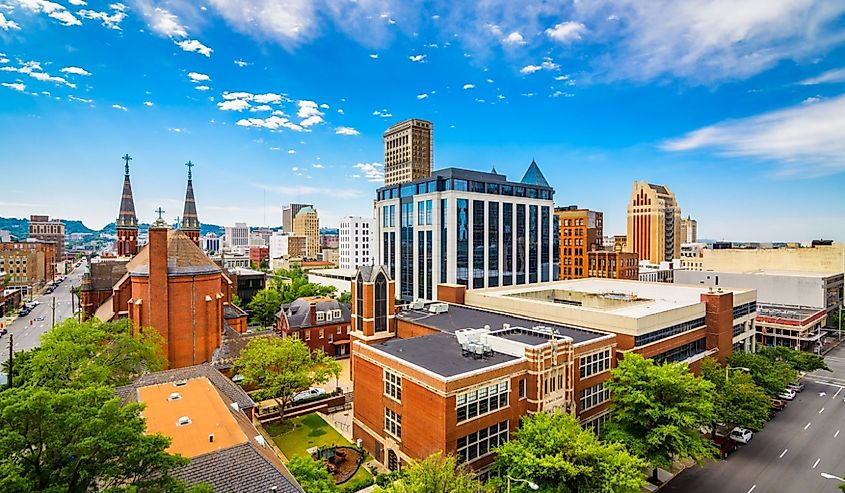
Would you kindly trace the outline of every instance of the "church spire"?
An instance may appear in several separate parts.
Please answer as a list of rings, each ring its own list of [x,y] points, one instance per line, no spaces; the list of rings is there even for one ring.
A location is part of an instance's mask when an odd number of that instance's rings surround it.
[[[193,240],[195,244],[199,245],[200,224],[198,219],[192,183],[192,167],[196,165],[190,161],[185,164],[188,169],[188,177],[186,194],[182,218],[180,228],[187,236]]]
[[[137,241],[138,223],[135,211],[134,202],[129,173],[129,164],[132,159],[127,153],[123,157],[125,173],[122,193],[119,214],[116,220],[117,240],[117,252],[118,256],[134,256],[137,252]]]

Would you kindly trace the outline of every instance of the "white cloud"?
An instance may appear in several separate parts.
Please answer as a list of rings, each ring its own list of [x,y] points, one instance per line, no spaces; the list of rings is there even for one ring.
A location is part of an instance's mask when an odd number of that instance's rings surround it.
[[[148,107],[152,107],[154,104],[153,102],[149,101],[144,101],[144,103],[143,104]]]
[[[812,104],[820,101],[823,99],[822,97],[817,95],[817,96],[808,97],[802,101],[802,104]]]
[[[375,54],[371,54],[368,56],[372,59],[378,59],[379,57],[379,55],[374,53]]]
[[[466,90],[475,88],[475,85],[470,83],[468,83],[463,85],[463,89]]]
[[[570,42],[581,40],[583,35],[587,32],[586,26],[582,23],[571,21],[567,21],[558,24],[551,28],[545,30],[545,34],[553,40],[563,43],[572,43]]]
[[[210,77],[206,74],[195,72],[191,72],[187,74],[193,83],[194,82],[210,81]]]
[[[144,14],[149,17],[149,24],[151,29],[159,34],[163,36],[185,38],[189,36],[185,28],[180,22],[177,16],[165,9],[156,6],[154,9],[144,8]]]
[[[382,118],[389,118],[393,116],[387,109],[383,109],[381,110],[377,110],[373,111],[372,115],[374,116],[378,116]]]
[[[196,52],[209,58],[213,50],[206,46],[199,41],[191,39],[193,40],[186,40],[180,41],[176,43],[183,51],[190,52]]]
[[[317,3],[307,0],[293,0],[282,2],[274,0],[245,0],[234,2],[230,0],[210,0],[209,2],[228,23],[236,29],[246,34],[257,37],[274,39],[290,49],[302,42],[315,37],[318,32],[318,22],[316,13]]]
[[[11,29],[16,29],[17,31],[21,27],[15,22],[10,19],[6,19],[3,13],[0,11],[0,28],[7,31]]]
[[[522,45],[527,44],[520,32],[514,31],[509,34],[502,40],[504,44],[513,45]]]
[[[324,121],[322,117],[324,113],[319,110],[316,102],[308,100],[300,100],[297,102],[298,106],[297,117],[304,119],[298,124],[306,128],[316,124],[322,123]]]
[[[284,128],[296,131],[303,131],[303,127],[292,122],[285,117],[271,116],[265,119],[257,118],[240,119],[235,124],[239,126],[262,128],[273,130]]]
[[[415,55],[409,56],[409,60],[413,62],[420,63],[425,63],[425,59],[427,55],[423,54],[417,54],[419,55]]]
[[[8,83],[2,82],[4,83],[0,83],[2,86],[21,92],[25,91],[26,87],[26,85],[22,83]]]
[[[415,97],[419,100],[425,99],[429,97],[430,96],[426,93],[421,93],[423,94],[419,94]]]
[[[249,63],[243,60],[242,60],[239,59],[234,61],[234,64],[241,68],[245,67],[249,65]]]
[[[554,61],[550,58],[547,57],[543,59],[545,60],[541,63],[542,68],[548,70],[555,70],[559,69],[559,65],[553,62]]]
[[[261,104],[270,103],[277,104],[281,102],[283,97],[281,94],[269,93],[263,94],[255,94],[252,99],[256,102]]]
[[[311,165],[313,166],[312,167],[317,169],[321,169],[325,168],[324,164],[316,163]]]
[[[126,18],[125,5],[119,3],[115,3],[108,6],[112,9],[111,13],[102,11],[86,10],[81,10],[77,12],[83,18],[95,20],[100,20],[102,25],[107,28],[117,30],[121,30],[120,23]]]
[[[68,11],[64,6],[57,3],[46,0],[17,0],[18,5],[34,13],[45,13],[50,17],[57,20],[64,26],[70,26],[81,25],[81,21]]]
[[[93,102],[93,100],[92,99],[80,98],[73,95],[69,95],[67,100],[74,101],[89,104]]]
[[[492,79],[487,79],[486,82],[491,84],[495,81]]]
[[[569,80],[569,76],[567,75],[560,75],[554,77],[554,80],[559,81],[564,81]]]
[[[286,152],[289,154],[296,154],[296,150],[292,149],[290,149]]]
[[[328,104],[324,103],[323,103],[318,106],[322,109],[328,109],[331,107]]]
[[[342,108],[338,108],[340,109],[337,109],[337,112],[340,114],[344,114],[344,110]]]
[[[72,5],[79,6],[83,6],[87,5],[87,2],[83,0],[68,0],[68,4],[69,3]]]
[[[383,164],[376,162],[371,163],[358,163],[353,166],[353,168],[358,169],[369,182],[382,182],[384,178]]]
[[[272,111],[273,109],[271,106],[264,104],[256,106],[250,108],[250,112]],[[278,112],[281,113],[277,116],[284,116],[283,112]]]
[[[531,74],[536,72],[542,70],[543,67],[536,65],[526,65],[520,69],[520,73],[525,74]]]
[[[71,66],[72,67],[65,67],[60,70],[61,72],[71,74],[83,76],[89,76],[92,74],[83,68]]]
[[[245,92],[224,92],[222,97],[227,100],[238,99],[242,99],[247,101],[251,101],[254,97],[253,94]]]
[[[335,129],[335,133],[338,135],[353,136],[358,135],[361,133],[359,131],[355,129],[350,127],[340,126]]]
[[[199,85],[194,87],[196,88],[194,89],[201,91],[206,91],[210,90],[210,87],[206,85]]]
[[[124,106],[117,104],[113,104],[111,107],[115,109],[116,109],[124,111],[128,111],[128,109]]]
[[[840,68],[827,71],[815,77],[806,79],[800,82],[801,85],[815,85],[829,83],[836,83],[845,81],[845,68]]]
[[[242,99],[228,99],[216,104],[221,111],[236,111],[240,112],[251,107],[246,100]]]
[[[169,128],[166,130],[176,133],[181,133],[185,130],[181,128]]]
[[[562,97],[572,97],[576,96],[572,93],[567,92],[559,90],[557,90],[551,94],[550,93],[550,97],[555,97],[553,98]]]
[[[845,94],[835,98],[792,107],[738,120],[727,121],[690,132],[680,138],[663,142],[662,148],[669,151],[688,151],[698,149],[716,149],[720,154],[774,161],[778,164],[781,174],[795,176],[819,176],[845,172],[845,116]]]

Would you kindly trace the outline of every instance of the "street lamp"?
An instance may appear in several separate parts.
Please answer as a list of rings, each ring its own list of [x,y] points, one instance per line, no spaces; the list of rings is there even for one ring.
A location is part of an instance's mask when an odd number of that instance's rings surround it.
[[[728,381],[729,377],[729,370],[740,370],[748,372],[752,372],[749,368],[745,367],[732,367],[726,366],[725,368],[726,382]]]
[[[530,481],[524,479],[514,478],[508,475],[507,476],[507,492],[510,493],[511,489],[511,481],[522,482],[527,484],[530,489],[535,491],[539,489],[538,485]]]
[[[828,473],[822,472],[820,474],[823,478],[828,479],[833,479],[837,480],[841,482],[845,482],[845,479],[842,478]]]

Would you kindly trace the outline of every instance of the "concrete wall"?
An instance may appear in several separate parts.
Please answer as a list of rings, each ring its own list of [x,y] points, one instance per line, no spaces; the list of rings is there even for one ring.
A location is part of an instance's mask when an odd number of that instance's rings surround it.
[[[677,270],[674,275],[675,283],[715,285],[734,288],[752,288],[757,290],[758,303],[814,307],[819,309],[826,308],[825,278],[818,276],[800,276],[772,274]]]
[[[715,250],[707,249],[702,252],[702,268],[706,270],[735,272],[744,272],[763,269],[779,269],[826,272],[842,272],[845,268],[845,244],[839,243],[830,246],[823,246],[812,248],[754,249],[735,249]]]

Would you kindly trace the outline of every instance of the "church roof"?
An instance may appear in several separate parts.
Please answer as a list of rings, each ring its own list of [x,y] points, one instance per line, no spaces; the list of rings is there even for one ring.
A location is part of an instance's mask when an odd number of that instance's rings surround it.
[[[135,210],[132,190],[127,166],[127,172],[124,177],[124,181],[119,213],[116,223],[116,227],[132,227],[137,228],[138,224]]]
[[[521,183],[532,185],[541,186],[550,188],[550,186],[540,169],[536,162],[532,158],[532,161],[522,179]]]
[[[192,180],[189,178],[188,182],[182,218],[180,228],[184,230],[200,230],[200,225],[197,213],[192,184]]]
[[[169,276],[194,275],[220,273],[221,269],[181,230],[168,230],[167,235],[167,270]],[[127,271],[134,276],[149,276],[149,243],[127,264]]]

